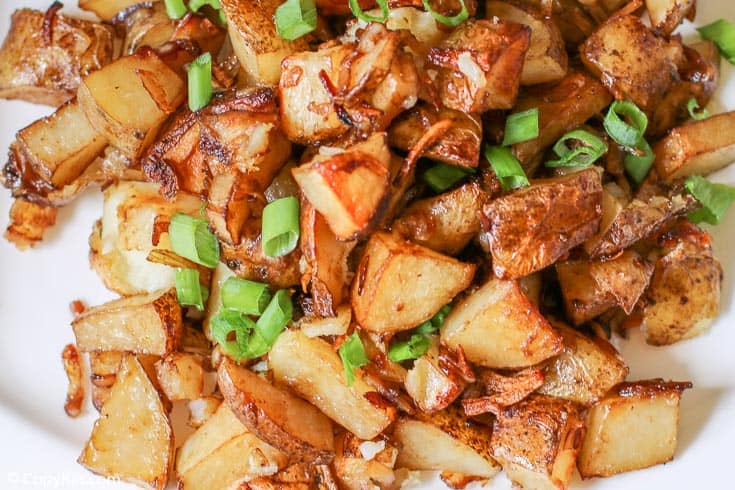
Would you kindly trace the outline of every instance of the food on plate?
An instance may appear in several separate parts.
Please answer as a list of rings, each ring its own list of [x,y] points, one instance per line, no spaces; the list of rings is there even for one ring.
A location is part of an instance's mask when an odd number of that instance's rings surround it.
[[[722,305],[723,267],[715,256],[707,225],[720,224],[735,196],[735,188],[709,179],[735,160],[735,112],[711,115],[706,108],[720,80],[720,54],[735,64],[735,26],[724,20],[699,28],[703,42],[686,43],[676,28],[696,13],[692,0],[429,0],[408,2],[380,0],[170,0],[149,2],[80,0],[78,5],[100,19],[80,21],[56,2],[46,12],[18,9],[0,53],[0,97],[50,104],[49,114],[17,131],[1,174],[13,200],[5,238],[23,250],[40,244],[62,209],[88,188],[101,187],[102,204],[88,240],[90,266],[116,298],[88,309],[76,302],[71,328],[76,341],[64,347],[62,358],[68,382],[65,410],[71,418],[84,413],[85,394],[100,414],[78,462],[100,476],[149,488],[272,490],[401,489],[420,471],[436,471],[451,489],[492,482],[501,470],[519,489],[572,489],[575,466],[583,478],[604,477],[668,462],[676,452],[680,398],[691,382],[628,379],[631,368],[616,347],[633,327],[654,347],[701,336],[715,324]]]

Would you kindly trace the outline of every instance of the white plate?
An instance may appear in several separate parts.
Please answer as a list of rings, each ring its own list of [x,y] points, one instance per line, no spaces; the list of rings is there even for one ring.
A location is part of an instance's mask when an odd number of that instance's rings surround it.
[[[72,340],[69,305],[72,300],[80,299],[89,304],[97,304],[112,297],[88,266],[88,236],[101,211],[101,194],[93,189],[72,205],[61,210],[57,225],[36,249],[22,253],[0,239],[0,438],[0,488],[9,490],[35,488],[109,488],[120,489],[133,487],[95,477],[75,463],[97,414],[88,404],[84,415],[76,420],[68,418],[63,411],[66,381],[59,357],[63,346]],[[732,416],[735,412],[735,298],[733,292],[735,252],[735,211],[731,211],[723,223],[714,230],[716,252],[722,263],[725,274],[722,315],[708,334],[666,349],[645,346],[639,334],[617,344],[631,368],[630,379],[657,377],[678,380],[692,380],[696,387],[683,395],[679,447],[674,461],[666,465],[609,478],[574,483],[572,488],[607,489],[629,488],[706,489],[732,488],[732,449],[735,432]],[[18,102],[0,101],[0,152],[5,152],[16,131],[43,115],[51,112],[50,108]],[[723,17],[735,20],[730,0],[700,0],[698,21],[701,25]],[[723,78],[713,110],[735,109],[735,77],[731,66],[723,60]],[[50,0],[3,0],[0,4],[0,36],[6,35],[12,10],[21,7],[46,8]],[[4,189],[0,191],[0,222],[4,228],[11,199]],[[715,176],[720,181],[735,185],[735,167]],[[510,488],[509,482],[502,476],[488,486],[492,489]],[[440,483],[427,482],[426,488],[444,488]],[[691,28],[686,28],[685,38],[693,37]]]

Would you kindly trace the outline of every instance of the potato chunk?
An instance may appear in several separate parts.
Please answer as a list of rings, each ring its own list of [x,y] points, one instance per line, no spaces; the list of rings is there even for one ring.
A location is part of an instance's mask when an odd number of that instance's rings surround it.
[[[443,306],[469,285],[473,278],[476,266],[465,263],[404,240],[394,235],[378,231],[370,237],[358,266],[351,293],[352,303],[356,321],[367,330],[375,332],[393,332],[410,329],[429,319]]]
[[[376,391],[365,382],[359,369],[355,373],[355,383],[348,387],[342,363],[338,355],[329,344],[320,339],[307,337],[299,331],[286,331],[280,335],[269,354],[269,365],[272,369],[275,380],[288,386],[299,395],[314,405],[330,418],[362,439],[369,440],[380,434],[395,418],[395,409],[387,403],[373,404],[370,399],[382,400]]]
[[[165,355],[174,350],[178,345],[182,329],[181,308],[177,300],[176,290],[159,290],[147,295],[134,296],[118,299],[96,307],[90,308],[75,318],[72,325],[79,349],[84,352],[97,351],[125,351],[146,354]]]
[[[552,397],[532,396],[517,404],[502,410],[495,419],[490,447],[493,455],[513,482],[528,490],[556,490],[566,488],[573,474],[576,457],[581,445],[584,432],[584,422],[580,417],[580,409],[576,404]]]
[[[110,21],[121,11],[127,8],[140,3],[139,0],[79,0],[79,8],[93,12],[103,21]]]
[[[665,463],[673,459],[677,443],[677,428],[679,416],[679,403],[683,390],[693,387],[691,383],[664,382],[660,379],[619,384],[603,399],[589,410],[586,419],[587,430],[577,463],[579,471],[583,478],[612,475]]]
[[[222,391],[226,402],[241,421],[257,436],[290,456],[290,462],[307,462],[315,464],[328,464],[334,457],[333,429],[331,421],[312,405],[293,395],[272,385],[268,381],[251,371],[225,359],[218,369],[218,385]]]
[[[468,360],[486,367],[515,369],[531,366],[562,352],[563,348],[562,338],[523,293],[517,281],[508,281],[495,278],[491,278],[480,288],[460,301],[446,318],[441,329],[441,340],[453,349],[462,348]]]
[[[46,230],[55,224],[58,209],[53,207],[48,207],[30,202],[19,198],[13,200],[9,214],[10,220],[3,237],[7,240],[12,243],[20,250],[24,250],[35,245],[42,240]]]
[[[525,57],[531,37],[531,28],[512,22],[494,22],[486,20],[471,20],[461,24],[455,31],[438,46],[429,50],[429,61],[440,69],[437,80],[441,102],[445,107],[468,113],[481,113],[491,109],[508,109],[512,107],[516,98]]]
[[[509,279],[521,277],[542,269],[555,262],[566,253],[596,233],[600,222],[602,190],[600,173],[593,168],[560,177],[534,181],[531,186],[494,200],[484,206],[481,217],[484,230],[489,233],[489,244],[493,259],[493,270],[498,277]]]
[[[20,99],[35,103],[59,106],[76,94],[81,78],[109,63],[113,55],[113,32],[108,26],[84,20],[71,18],[54,11],[48,12],[52,20],[52,27],[43,29],[45,13],[29,9],[15,10],[11,20],[11,26],[0,52],[0,98]]]
[[[646,0],[645,3],[648,14],[655,32],[662,35],[667,36],[673,32],[686,17],[692,17],[696,9],[696,0]]]
[[[405,377],[405,390],[420,410],[429,413],[444,409],[460,396],[467,384],[457,373],[441,367],[445,367],[440,357],[440,348],[438,338],[433,338],[431,346],[426,354],[415,360],[413,367],[409,369]]]
[[[204,377],[203,360],[199,355],[179,352],[174,352],[156,362],[155,366],[158,382],[164,394],[171,401],[196,399],[203,395],[204,387]]]
[[[110,478],[134,483],[145,488],[161,490],[166,487],[174,454],[173,430],[159,395],[134,355],[126,354],[123,358],[121,367],[109,398],[102,407],[100,418],[96,421],[91,436],[77,461],[94,473]]]
[[[344,433],[336,437],[336,444],[337,450],[336,457],[332,465],[335,476],[344,490],[363,490],[367,488],[392,488],[395,478],[393,469],[398,451],[395,447],[388,444],[383,440],[374,441],[361,441],[351,433]],[[375,453],[367,456],[368,450]]]

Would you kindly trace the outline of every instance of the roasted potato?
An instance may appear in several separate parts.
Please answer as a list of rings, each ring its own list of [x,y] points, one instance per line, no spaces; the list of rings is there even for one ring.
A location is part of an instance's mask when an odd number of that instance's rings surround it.
[[[57,214],[57,208],[40,205],[19,198],[14,200],[10,208],[9,217],[9,223],[3,236],[7,240],[12,243],[20,250],[24,250],[35,245],[42,240],[46,230],[55,225]]]
[[[575,325],[580,325],[602,314],[615,306],[615,298],[608,292],[602,290],[590,273],[590,263],[586,260],[575,260],[571,261],[560,261],[555,265],[567,318]]]
[[[498,277],[509,279],[521,277],[542,269],[552,264],[574,247],[582,243],[596,233],[601,219],[601,208],[602,190],[600,173],[594,167],[567,176],[534,181],[531,186],[494,200],[484,205],[481,216],[483,229],[489,234],[489,246],[493,261],[493,270]]]
[[[161,400],[145,371],[134,355],[125,354],[115,383],[107,400],[102,407],[100,417],[95,424],[90,438],[77,461],[91,471],[105,477],[134,483],[145,488],[161,490],[166,487],[174,456],[174,445],[173,430]]]
[[[187,404],[189,415],[187,422],[187,425],[195,429],[197,429],[204,425],[214,414],[222,403],[222,400],[219,396],[209,395],[204,397],[189,400]]]
[[[361,441],[350,433],[344,433],[337,436],[336,441],[336,456],[332,465],[336,479],[345,490],[362,490],[366,488],[391,488],[395,482],[395,476],[393,469],[398,452],[396,448],[388,444],[383,439],[377,442],[367,441]],[[366,454],[369,452],[375,452],[375,454]]]
[[[342,305],[337,308],[334,316],[320,318],[306,317],[299,322],[299,329],[308,337],[331,336],[340,336],[346,334],[351,323],[352,313],[351,309],[349,305]]]
[[[85,352],[96,351],[125,351],[144,354],[166,355],[177,348],[181,334],[182,327],[181,308],[177,300],[176,290],[172,289],[158,291],[147,295],[133,296],[112,301],[102,305],[88,309],[73,320],[72,325],[79,349]]]
[[[80,8],[95,13],[102,21],[111,21],[117,14],[126,9],[141,2],[138,0],[79,0],[78,3]]]
[[[125,30],[125,37],[123,41],[122,52],[125,56],[132,54],[139,48],[145,46],[156,49],[162,46],[171,40],[178,22],[167,15],[165,2],[159,1],[147,4],[138,4],[124,15],[121,22]]]
[[[21,99],[30,102],[57,106],[74,97],[82,78],[108,64],[113,58],[113,30],[107,26],[85,20],[71,18],[56,11],[61,7],[51,6],[47,13],[28,9],[18,9],[12,16],[10,29],[0,51],[0,98]],[[45,18],[50,16],[53,27],[47,26]]]
[[[471,283],[476,268],[474,264],[465,263],[402,239],[395,235],[384,232],[376,232],[370,238],[365,248],[352,284],[351,301],[356,322],[367,330],[374,332],[393,332],[410,329],[431,318],[437,311]]]
[[[269,354],[269,365],[277,382],[287,385],[296,393],[314,405],[330,418],[347,429],[361,439],[370,440],[380,434],[395,419],[395,408],[386,402],[375,404],[369,400],[382,400],[380,396],[365,382],[359,370],[355,372],[355,383],[348,387],[341,359],[330,345],[320,339],[310,338],[298,331],[291,330],[281,334]]]
[[[685,18],[693,17],[696,9],[696,0],[646,0],[645,5],[655,33],[667,36],[671,34]]]
[[[425,47],[432,47],[438,45],[448,34],[437,25],[431,13],[411,6],[404,7],[391,5],[388,18],[384,25],[390,30],[407,30]],[[356,18],[352,22],[348,21],[347,28],[343,38],[356,39],[358,29],[364,29],[367,25],[366,21]],[[347,0],[341,0],[342,6],[341,14],[350,14],[351,11],[347,5]],[[359,0],[360,6],[375,5],[374,0]],[[380,16],[379,9],[366,10],[367,15]],[[328,15],[322,8],[320,3],[334,0],[318,0],[317,5],[321,13]],[[417,56],[426,53],[418,52]],[[339,0],[333,3],[341,2]]]
[[[468,360],[483,366],[494,368],[522,368],[536,364],[563,351],[563,339],[522,292],[517,281],[509,281],[492,278],[481,287],[455,305],[441,327],[441,340],[451,348],[462,348]]]
[[[156,362],[155,367],[158,383],[166,397],[171,401],[196,399],[202,396],[204,391],[204,378],[203,359],[198,355],[178,352],[174,352]]]
[[[412,367],[406,374],[404,383],[406,391],[420,410],[427,413],[435,412],[444,409],[460,396],[467,384],[465,380],[456,373],[447,369],[440,356],[439,338],[433,338],[431,346],[426,354],[416,359]]]
[[[640,469],[667,462],[672,460],[676,449],[680,399],[683,391],[692,387],[691,383],[665,382],[659,379],[620,384],[588,411],[586,418],[587,430],[578,457],[577,466],[582,477],[609,476],[623,472]]]

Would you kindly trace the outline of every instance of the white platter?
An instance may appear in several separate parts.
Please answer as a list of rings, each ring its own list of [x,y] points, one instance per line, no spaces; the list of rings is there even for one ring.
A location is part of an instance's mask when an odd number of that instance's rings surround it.
[[[89,405],[80,419],[68,419],[63,410],[66,382],[60,359],[62,347],[72,340],[69,305],[72,300],[80,299],[89,304],[96,304],[112,297],[89,268],[87,239],[93,223],[101,213],[101,194],[93,189],[72,205],[61,210],[57,225],[36,249],[22,253],[0,239],[0,489],[9,490],[37,488],[91,489],[121,489],[134,487],[94,476],[75,463],[97,413]],[[674,461],[666,465],[609,478],[574,483],[572,488],[603,490],[626,488],[681,490],[732,488],[732,449],[735,438],[735,325],[735,211],[731,211],[722,224],[713,230],[716,251],[725,272],[722,315],[707,335],[669,348],[654,348],[645,345],[638,333],[616,343],[631,367],[630,379],[657,377],[678,380],[692,380],[696,387],[683,395],[679,447]],[[0,152],[5,152],[16,131],[38,118],[51,112],[50,108],[19,102],[0,101]],[[731,0],[700,0],[697,23],[704,24],[723,17],[735,22],[735,13]],[[732,66],[723,60],[723,81],[711,109],[715,112],[735,108],[735,74]],[[21,7],[46,8],[50,0],[1,0],[0,5],[0,38],[7,32],[11,11]],[[0,227],[4,229],[11,200],[7,191],[0,189]],[[714,177],[721,182],[735,184],[734,166]],[[511,485],[503,478],[498,478],[487,486],[492,489],[508,489]],[[686,40],[696,36],[689,25],[682,30]],[[435,480],[427,480],[425,488],[445,488]]]

